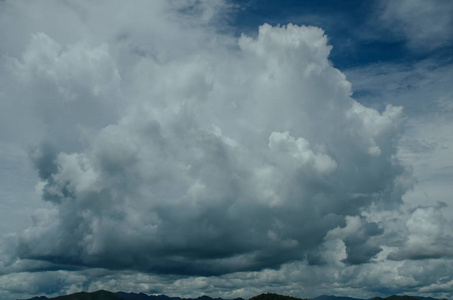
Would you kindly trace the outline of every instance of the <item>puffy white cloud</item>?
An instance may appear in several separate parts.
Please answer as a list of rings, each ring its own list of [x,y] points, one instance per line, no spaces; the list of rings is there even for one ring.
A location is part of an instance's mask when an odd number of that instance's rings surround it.
[[[453,228],[453,224],[445,219],[440,211],[432,207],[427,208],[418,208],[410,215],[409,219],[404,223],[407,231],[406,238],[407,239],[402,246],[396,252],[388,254],[390,259],[404,259],[408,258],[413,259],[440,258],[453,256],[453,245],[451,233]]]
[[[355,96],[362,103],[378,103],[377,109],[391,102],[403,106],[407,119],[403,124],[403,133],[398,143],[398,151],[397,156],[412,169],[414,179],[406,183],[413,186],[403,197],[405,206],[413,211],[417,208],[430,206],[437,207],[439,202],[448,205],[440,210],[447,220],[452,220],[453,214],[451,207],[451,179],[453,175],[451,160],[449,159],[453,143],[449,133],[453,125],[452,120],[453,115],[450,107],[453,100],[450,82],[453,80],[453,75],[451,64],[430,59],[426,59],[412,66],[403,65],[379,64],[347,71],[347,76],[353,83]]]
[[[161,273],[196,274],[217,274],[274,267],[291,260],[308,258],[316,264],[315,254],[328,231],[344,224],[346,215],[355,215],[373,203],[378,206],[399,204],[403,191],[396,180],[404,174],[404,167],[394,158],[401,109],[389,106],[381,113],[357,103],[350,96],[350,85],[341,72],[331,66],[327,58],[330,48],[321,29],[300,26],[274,27],[263,25],[256,40],[243,35],[238,42],[240,48],[231,55],[216,51],[179,57],[177,62],[162,63],[151,57],[139,57],[129,73],[118,72],[123,68],[108,51],[117,44],[92,50],[69,50],[61,54],[61,47],[44,35],[33,36],[31,47],[36,43],[46,49],[37,69],[64,91],[69,101],[88,85],[94,101],[106,89],[123,98],[136,97],[121,114],[118,121],[98,129],[93,125],[85,140],[86,146],[75,147],[73,152],[60,152],[44,147],[38,148],[32,156],[42,181],[42,198],[55,204],[56,216],[36,219],[35,227],[20,235],[18,254],[21,258],[36,259],[59,264],[135,269]],[[366,244],[368,232],[345,239],[349,263],[365,263],[380,250],[376,245],[362,258],[355,257],[361,253],[355,245]],[[65,69],[70,62],[79,60],[81,53],[100,66],[90,69],[90,79]],[[25,53],[23,62],[16,67],[34,75],[36,68],[27,68],[39,55]],[[141,78],[132,92],[126,88],[114,92],[120,81],[129,82],[139,74]],[[61,63],[64,75],[58,76]],[[83,86],[77,83],[83,78]]]
[[[293,157],[302,165],[312,165],[315,171],[322,173],[328,173],[333,171],[337,166],[335,162],[328,155],[322,154],[314,154],[309,148],[309,143],[305,139],[301,138],[297,138],[297,140],[289,135],[288,131],[282,133],[278,132],[272,132],[269,138],[269,148],[274,151],[279,151],[283,153],[287,153]]]
[[[401,136],[402,108],[390,105],[370,109],[352,98],[351,85],[342,72],[332,66],[328,58],[331,48],[323,31],[315,27],[262,25],[256,37],[241,36],[237,39],[215,31],[223,25],[220,12],[228,11],[231,6],[222,2],[137,1],[134,6],[119,2],[74,3],[61,2],[31,3],[29,7],[16,2],[1,2],[0,35],[12,43],[2,44],[1,99],[5,109],[0,112],[0,123],[8,129],[0,133],[1,143],[28,153],[38,176],[36,187],[46,206],[33,214],[33,226],[2,240],[0,262],[3,269],[0,286],[14,296],[22,289],[27,294],[67,292],[105,288],[195,296],[202,292],[225,297],[251,296],[272,285],[276,291],[303,297],[329,293],[370,297],[381,288],[421,291],[418,287],[426,283],[439,290],[452,279],[437,283],[435,273],[441,266],[438,260],[425,278],[419,271],[412,278],[408,270],[427,267],[418,262],[387,261],[387,255],[413,259],[410,248],[421,243],[417,223],[431,224],[430,241],[448,246],[448,225],[434,209],[420,207],[413,215],[407,211],[396,221],[395,212],[386,211],[403,205],[402,197],[411,186],[410,170],[402,161],[398,146]],[[19,22],[5,16],[5,11],[23,21],[16,38],[5,28]],[[428,246],[419,250],[429,257],[448,255]],[[51,22],[37,12],[50,10],[56,13]],[[52,24],[60,18],[67,20],[60,27]],[[189,295],[186,287],[197,288]],[[106,18],[106,11],[115,16]],[[31,285],[22,287],[27,279]]]

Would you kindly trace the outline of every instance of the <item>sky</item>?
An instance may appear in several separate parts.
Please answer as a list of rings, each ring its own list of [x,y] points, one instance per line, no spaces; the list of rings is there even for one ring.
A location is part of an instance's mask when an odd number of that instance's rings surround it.
[[[0,2],[0,270],[0,298],[8,300],[39,295],[56,296],[82,291],[110,290],[187,297],[250,297],[266,291],[306,298],[327,294],[362,298],[403,294],[452,299],[453,287],[453,25],[453,2],[448,0],[348,1],[243,0],[23,1],[4,0]]]

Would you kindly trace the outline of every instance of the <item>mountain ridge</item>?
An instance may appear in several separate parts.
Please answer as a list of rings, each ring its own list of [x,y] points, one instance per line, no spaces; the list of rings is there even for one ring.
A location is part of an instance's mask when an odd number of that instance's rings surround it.
[[[393,295],[385,298],[379,297],[374,297],[369,299],[365,299],[342,296],[323,295],[313,298],[301,298],[271,293],[263,293],[252,297],[248,299],[240,298],[229,299],[217,298],[213,298],[205,295],[195,298],[190,298],[172,297],[165,295],[148,295],[144,293],[121,292],[113,292],[102,290],[92,292],[80,292],[68,295],[58,296],[50,298],[43,296],[37,296],[27,299],[17,299],[20,300],[449,300],[444,298],[438,298],[403,295]]]

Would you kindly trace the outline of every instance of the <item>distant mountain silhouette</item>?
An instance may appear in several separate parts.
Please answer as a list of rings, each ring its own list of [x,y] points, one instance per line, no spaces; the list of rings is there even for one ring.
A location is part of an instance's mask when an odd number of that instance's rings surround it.
[[[95,292],[89,293],[85,292],[81,292],[69,295],[55,297],[49,299],[58,300],[124,300],[123,298],[115,293],[107,291],[101,290]]]
[[[378,297],[373,298],[372,300],[404,300],[418,300],[418,298],[410,296],[404,295],[400,296],[398,295],[394,295],[386,298]]]
[[[133,293],[119,292],[115,293],[107,291],[102,290],[90,293],[86,292],[81,292],[69,295],[50,298],[43,296],[30,298],[25,300],[230,300],[228,299],[216,298],[212,298],[208,296],[204,295],[197,298],[189,298],[171,297],[164,295],[149,295],[142,293]],[[233,300],[244,300],[246,299],[240,298],[230,299]]]
[[[344,297],[328,295],[322,295],[315,298],[311,298],[311,300],[362,300],[364,299],[348,297]]]
[[[171,300],[174,299],[164,295],[159,296],[155,296],[155,298],[149,298],[152,297],[143,293],[133,293],[117,292],[119,293],[115,293],[120,296],[124,299],[129,300],[146,300],[150,299],[161,300]]]
[[[30,298],[25,300],[229,300],[229,299],[213,298],[205,295],[197,298],[189,298],[171,297],[164,295],[149,295],[142,293],[132,293],[120,292],[114,293],[109,291],[102,290],[90,293],[86,292],[81,292],[69,295],[50,298],[43,296]],[[298,298],[290,296],[281,295],[273,293],[265,293],[253,297],[247,300],[309,300],[309,299]],[[386,298],[376,297],[368,300],[448,300],[446,299],[439,299],[427,297],[408,296],[406,295],[401,296],[397,295],[394,295]],[[331,296],[327,295],[323,295],[310,300],[365,300],[356,298]],[[246,300],[241,298],[230,299],[231,300]]]
[[[393,295],[386,298],[379,297],[375,297],[368,300],[448,300],[446,299],[440,299],[428,297],[413,296],[403,295]],[[346,297],[327,295],[323,295],[315,298],[310,299],[313,300],[367,300],[358,298]]]
[[[253,297],[248,300],[309,300],[307,299],[297,298],[290,296],[281,295],[273,293],[264,293],[266,294],[261,294]]]
[[[147,295],[143,293],[135,293],[117,292],[116,294],[120,296],[125,300],[223,300],[225,299],[217,298],[212,298],[208,296],[204,295],[197,298],[189,298],[171,297],[164,295]],[[238,299],[231,299],[234,300],[245,300],[241,298],[236,298]]]
[[[414,300],[448,300],[446,299],[439,299],[428,297],[411,296],[405,295],[393,295],[386,298],[376,297],[371,300],[375,300]]]
[[[99,290],[100,291],[92,292],[93,293],[83,292],[75,293],[70,295],[60,296],[52,298],[44,297],[46,296],[34,297],[27,300],[51,300],[49,299],[56,300],[125,300],[121,296],[109,291]]]
[[[416,296],[414,297],[420,300],[447,300],[446,298],[438,299],[439,298],[425,297]]]

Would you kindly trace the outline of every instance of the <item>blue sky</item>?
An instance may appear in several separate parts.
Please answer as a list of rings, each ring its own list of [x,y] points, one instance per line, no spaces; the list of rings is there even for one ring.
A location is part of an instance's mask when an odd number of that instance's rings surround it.
[[[205,294],[223,298],[250,297],[266,291],[307,298],[325,294],[366,298],[400,293],[450,299],[453,288],[453,211],[452,206],[453,152],[453,4],[449,1],[252,1],[26,1],[0,1],[0,219],[0,299],[11,299],[105,289],[195,297]]]
[[[451,60],[451,43],[448,42],[438,48],[426,50],[426,45],[418,45],[414,48],[409,47],[407,37],[383,22],[378,23],[382,13],[385,9],[383,2],[375,1],[285,1],[281,3],[274,1],[236,1],[241,8],[235,16],[233,21],[237,33],[250,32],[256,32],[256,27],[262,24],[263,20],[272,25],[292,23],[316,26],[323,28],[329,38],[329,44],[335,46],[330,57],[336,67],[343,69],[365,64],[386,62],[411,63],[430,57],[434,58]],[[444,38],[448,38],[448,31],[444,31]],[[407,18],[412,18],[408,13]]]

